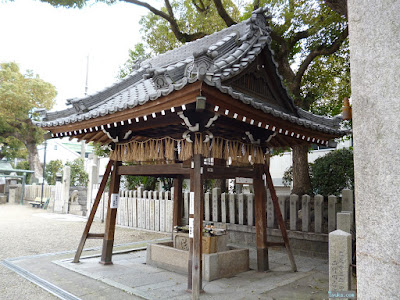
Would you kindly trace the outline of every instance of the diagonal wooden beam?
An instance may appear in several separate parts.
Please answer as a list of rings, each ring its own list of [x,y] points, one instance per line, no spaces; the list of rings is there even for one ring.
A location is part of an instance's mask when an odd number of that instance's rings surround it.
[[[265,163],[264,168],[264,172],[266,176],[266,179],[268,187],[270,191],[274,208],[275,214],[277,216],[277,220],[279,225],[286,249],[291,265],[293,273],[297,271],[297,267],[294,258],[290,245],[289,240],[286,229],[285,223],[282,216],[279,205],[278,198],[276,194],[276,191],[274,187],[271,175],[269,171],[269,167]]]
[[[96,212],[102,196],[104,190],[110,173],[113,162],[111,159],[108,163],[103,177],[97,194],[94,202],[88,219],[84,230],[77,250],[73,261],[74,263],[78,263],[85,243],[87,238],[88,238],[90,229],[93,222],[94,218]]]

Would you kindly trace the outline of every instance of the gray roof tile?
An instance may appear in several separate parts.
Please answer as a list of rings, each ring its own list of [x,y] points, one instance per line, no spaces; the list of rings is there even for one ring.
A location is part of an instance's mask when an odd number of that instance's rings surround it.
[[[333,119],[314,115],[298,108],[289,114],[280,110],[264,101],[234,90],[231,86],[224,85],[224,80],[229,79],[244,71],[262,50],[270,55],[273,63],[278,66],[273,58],[270,46],[271,39],[268,33],[270,29],[261,22],[258,22],[257,18],[264,18],[265,9],[260,9],[253,13],[250,19],[193,42],[188,43],[183,46],[142,62],[140,67],[125,79],[108,88],[95,94],[79,99],[72,99],[68,102],[74,106],[58,112],[48,112],[45,120],[36,124],[40,126],[59,126],[102,116],[144,104],[150,100],[155,100],[198,80],[201,76],[197,72],[196,62],[201,60],[207,64],[206,76],[201,78],[207,84],[213,86],[232,97],[263,111],[267,113],[299,125],[330,133],[343,134],[344,132],[339,130],[339,118]],[[286,99],[294,107],[293,102],[287,93],[287,89],[280,81],[281,86],[286,92]],[[276,69],[276,77],[282,79]],[[157,77],[157,85],[153,80]]]

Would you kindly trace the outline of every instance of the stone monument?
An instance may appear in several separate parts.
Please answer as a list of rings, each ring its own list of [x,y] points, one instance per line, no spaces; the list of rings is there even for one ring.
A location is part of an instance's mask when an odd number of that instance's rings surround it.
[[[400,216],[399,196],[400,190],[400,61],[400,0],[389,1],[375,0],[366,1],[348,0],[349,33],[351,58],[351,79],[353,116],[355,179],[355,200],[357,243],[357,285],[358,299],[393,299],[400,296],[400,250],[399,246],[400,234],[398,227]]]

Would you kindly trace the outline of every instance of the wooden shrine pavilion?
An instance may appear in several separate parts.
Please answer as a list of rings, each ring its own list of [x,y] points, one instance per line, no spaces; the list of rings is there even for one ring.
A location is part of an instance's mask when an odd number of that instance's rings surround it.
[[[270,45],[271,41],[265,8],[254,11],[248,20],[138,64],[136,69],[129,77],[110,87],[93,95],[68,100],[70,108],[60,111],[47,113],[37,125],[50,132],[53,138],[68,137],[109,146],[112,150],[108,164],[74,260],[78,263],[86,238],[103,238],[101,263],[112,264],[112,254],[120,179],[121,175],[161,176],[174,178],[174,198],[173,225],[181,225],[182,207],[182,179],[190,178],[190,187],[194,194],[194,206],[189,216],[193,219],[193,237],[191,241],[188,270],[188,287],[196,298],[202,288],[201,255],[203,216],[203,180],[212,178],[225,179],[239,177],[252,178],[254,187],[257,251],[257,267],[259,271],[268,270],[268,247],[278,245],[267,241],[266,210],[266,184],[270,190],[284,242],[278,244],[286,247],[294,272],[296,268],[268,167],[269,150],[276,148],[289,147],[302,143],[328,145],[332,139],[342,136],[347,132],[340,130],[340,118],[330,118],[314,115],[295,106],[278,73]],[[89,233],[92,221],[109,176],[111,176],[110,195],[104,233]]]

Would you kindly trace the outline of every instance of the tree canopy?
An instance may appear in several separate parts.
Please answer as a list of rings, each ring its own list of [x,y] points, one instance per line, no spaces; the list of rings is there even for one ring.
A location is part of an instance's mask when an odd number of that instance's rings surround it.
[[[147,8],[152,12],[140,20],[144,40],[154,54],[159,54],[178,46],[183,43],[232,25],[250,17],[252,11],[261,6],[267,5],[270,9],[272,18],[269,24],[271,28],[272,48],[274,52],[274,58],[278,64],[278,70],[297,106],[315,113],[332,116],[341,112],[343,97],[350,97],[350,74],[347,19],[346,18],[346,1],[290,0],[273,0],[247,1],[244,9],[240,10],[230,1],[185,1],[180,4],[176,1],[165,1],[165,6],[160,11],[148,4],[136,0],[131,2]],[[308,145],[293,146],[293,171],[294,175],[293,192],[301,195],[311,188],[311,183],[308,171]],[[208,19],[213,25],[208,24]]]
[[[342,97],[350,97],[349,52],[347,38],[348,34],[347,19],[347,0],[256,0],[252,1],[212,0],[164,0],[164,6],[159,9],[153,6],[148,1],[132,0],[123,1],[149,9],[149,14],[143,17],[140,21],[142,27],[143,39],[153,54],[159,54],[185,43],[199,38],[248,18],[253,10],[266,5],[270,8],[272,18],[269,24],[271,28],[272,47],[274,52],[274,58],[278,64],[278,69],[296,104],[303,109],[312,111],[316,113],[333,115],[340,111]],[[311,187],[308,172],[307,154],[308,150],[307,144],[293,147],[293,153],[294,193],[302,194]],[[83,7],[87,2],[82,0],[41,0],[56,6]],[[112,4],[113,0],[102,1]],[[131,60],[138,57],[131,54]]]
[[[49,109],[53,106],[56,93],[55,87],[49,83],[41,79],[31,71],[22,74],[17,64],[13,62],[9,63],[0,63],[0,137],[1,151],[2,155],[9,157],[16,157],[27,152],[30,168],[35,171],[35,177],[41,177],[42,168],[39,162],[36,145],[43,140],[43,131],[32,123],[32,119],[38,118],[38,113],[34,110],[42,108]]]

